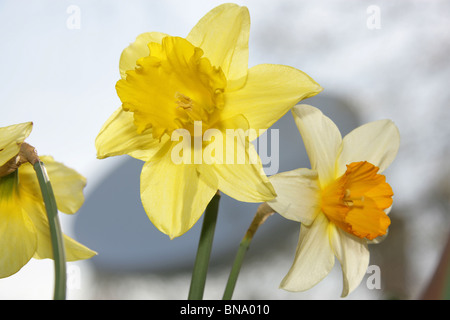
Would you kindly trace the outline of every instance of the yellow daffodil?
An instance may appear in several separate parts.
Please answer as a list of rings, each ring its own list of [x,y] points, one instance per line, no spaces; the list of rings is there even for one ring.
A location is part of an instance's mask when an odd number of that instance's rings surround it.
[[[141,175],[141,198],[144,208],[154,225],[172,238],[182,235],[194,225],[218,189],[241,202],[260,202],[273,199],[275,194],[271,185],[264,173],[259,158],[249,140],[254,139],[301,100],[315,95],[323,89],[308,76],[295,68],[281,65],[261,64],[248,69],[248,45],[250,20],[247,8],[232,4],[225,4],[215,8],[203,17],[185,38],[170,36],[156,31],[142,34],[122,53],[119,66],[121,78],[115,87],[123,105],[105,122],[96,140],[98,158],[127,154],[135,158],[145,161]],[[186,143],[188,148],[179,148],[180,136],[194,138]],[[234,161],[236,154],[242,154],[241,161]],[[182,154],[183,162],[173,158]],[[247,134],[252,129],[257,135]],[[235,135],[227,134],[230,129]]]
[[[39,185],[33,166],[29,163],[22,163],[20,157],[18,156],[25,139],[30,133],[32,128],[32,122],[0,128],[0,172],[4,172],[0,176],[0,278],[8,277],[18,271],[33,257],[39,259],[48,258],[52,259],[53,255],[47,216]],[[65,213],[73,213],[77,211],[84,201],[83,190],[86,184],[85,178],[72,169],[68,168],[62,164],[55,161],[50,156],[41,156],[40,158],[45,164],[49,178],[51,181],[57,204],[59,210]],[[64,234],[64,242],[67,261],[87,259],[96,254],[92,251]]]
[[[277,212],[288,219],[301,222],[300,237],[293,265],[281,284],[281,288],[290,291],[302,291],[311,288],[325,277],[335,264],[335,255],[341,264],[343,275],[343,286],[342,297],[346,296],[359,285],[366,271],[369,261],[368,243],[375,243],[385,235],[390,224],[390,220],[387,214],[392,204],[393,192],[382,173],[394,159],[398,151],[400,138],[397,128],[391,120],[382,120],[369,123],[359,127],[342,138],[338,127],[319,110],[310,106],[303,105],[292,108],[293,115],[304,142],[312,169],[303,168],[274,175],[270,179],[277,193],[277,198],[267,203]]]

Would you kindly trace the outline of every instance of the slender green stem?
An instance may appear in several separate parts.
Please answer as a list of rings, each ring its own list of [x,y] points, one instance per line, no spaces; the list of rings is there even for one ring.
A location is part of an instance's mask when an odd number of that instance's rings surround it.
[[[65,300],[66,296],[66,262],[63,237],[58,217],[58,211],[52,187],[46,172],[44,165],[40,160],[33,165],[38,179],[47,213],[50,231],[55,269],[54,300]]]
[[[233,264],[225,290],[223,296],[223,300],[231,300],[235,287],[240,270],[246,253],[250,245],[252,239],[250,238],[244,237],[241,242]]]
[[[441,264],[443,265],[443,269],[445,285],[442,299],[445,300],[450,300],[450,235],[449,235],[445,249],[444,254],[443,252],[442,260]]]
[[[218,192],[212,199],[208,205],[205,211],[203,223],[198,246],[197,253],[191,280],[190,289],[188,297],[189,300],[202,300],[203,296],[206,279],[209,263],[215,229],[217,219],[220,196]]]
[[[260,225],[264,223],[268,217],[272,215],[274,212],[266,203],[262,203],[259,207],[255,215],[253,220],[241,242],[232,267],[226,286],[222,300],[231,300],[236,284],[238,277],[245,255],[248,250],[253,237]]]
[[[450,264],[447,268],[446,273],[446,284],[444,290],[443,296],[442,299],[445,300],[450,300]]]

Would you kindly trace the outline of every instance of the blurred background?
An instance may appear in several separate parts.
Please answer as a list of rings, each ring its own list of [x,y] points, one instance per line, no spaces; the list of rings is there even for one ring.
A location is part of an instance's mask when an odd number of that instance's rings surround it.
[[[184,1],[172,0],[20,1],[0,0],[0,71],[1,127],[27,121],[34,121],[33,131],[27,140],[41,155],[48,154],[84,175],[88,182],[85,192],[86,200],[80,211],[73,216],[61,215],[63,231],[100,254],[89,261],[68,263],[68,299],[186,299],[202,220],[183,236],[172,240],[158,231],[147,218],[139,200],[139,175],[143,163],[126,156],[97,160],[94,141],[103,123],[121,104],[114,87],[119,77],[118,62],[122,50],[142,32],[157,31],[184,37],[202,16],[222,2],[207,0]],[[392,119],[399,127],[402,141],[397,159],[385,173],[395,193],[390,234],[382,244],[371,246],[371,268],[359,287],[345,299],[421,299],[436,270],[449,234],[450,121],[450,59],[450,3],[444,0],[399,2],[387,1],[350,1],[248,0],[235,2],[249,7],[251,22],[249,67],[262,63],[288,64],[307,73],[325,89],[320,95],[304,101],[319,108],[339,126],[343,135],[365,122],[386,118]],[[234,299],[341,299],[342,275],[338,262],[328,277],[311,290],[293,294],[277,288],[291,266],[297,244],[299,225],[274,215],[259,229],[246,256],[234,294]],[[241,203],[222,195],[211,262],[204,297],[208,299],[220,299],[239,243],[250,223],[258,205]],[[0,299],[51,299],[53,292],[53,260],[32,260],[14,276],[0,280]],[[265,163],[270,175],[278,159],[278,173],[310,165],[290,112],[273,126],[279,130],[279,157],[272,155],[272,163]],[[380,283],[373,276],[378,272]]]

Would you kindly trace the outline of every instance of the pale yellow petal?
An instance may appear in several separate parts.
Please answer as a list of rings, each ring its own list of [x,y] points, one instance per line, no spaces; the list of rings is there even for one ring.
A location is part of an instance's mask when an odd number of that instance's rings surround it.
[[[211,166],[210,170],[218,182],[219,190],[239,201],[248,202],[262,202],[270,200],[274,198],[276,194],[272,186],[263,169],[262,163],[253,145],[250,141],[250,137],[251,133],[248,129],[248,122],[241,114],[221,122],[217,132],[221,135],[216,139],[223,139],[221,145],[217,147],[214,153],[208,151],[208,147],[203,150],[204,156],[211,156],[212,160],[210,165],[207,160],[199,169],[206,177],[210,176],[206,172],[206,166]]]
[[[124,112],[122,108],[118,108],[105,123],[101,129],[95,141],[95,145],[97,150],[97,158],[102,159],[108,157],[127,154],[140,160],[147,161],[151,159],[163,146],[169,139],[168,135],[164,135],[161,140],[154,139],[152,133],[152,129],[148,129],[139,135],[134,124],[133,112]]]
[[[346,170],[346,165],[354,162],[363,161],[367,161],[380,168],[379,173],[383,172],[392,162],[397,155],[400,144],[400,136],[399,131],[395,124],[390,120],[380,120],[365,124],[355,129],[344,137],[338,159],[338,175],[343,174]]]
[[[300,235],[294,262],[288,273],[282,281],[280,287],[288,291],[304,291],[313,287],[329,274],[335,263],[335,259],[333,251],[330,244],[329,233],[329,226],[330,224],[324,214],[319,214],[310,227],[302,225],[300,231]]]
[[[212,65],[222,68],[228,80],[228,89],[241,87],[245,82],[248,66],[248,42],[250,30],[250,16],[247,8],[228,3],[219,6],[213,9],[202,18],[191,31],[186,38],[190,42],[203,50],[206,57],[211,61]]]
[[[300,222],[305,225],[310,225],[320,212],[320,188],[318,182],[318,177],[317,172],[306,168],[302,168],[273,175],[269,179],[273,186],[278,196],[267,204],[278,213],[288,219]]]
[[[142,204],[149,218],[155,226],[162,232],[166,234],[172,239],[182,235],[192,227],[202,215],[206,207],[214,195],[217,191],[217,186],[209,185],[198,171],[196,164],[175,164],[171,158],[171,152],[167,152],[165,156],[154,161],[150,161],[145,163],[142,170],[140,182]]]
[[[261,162],[253,164],[249,163],[239,164],[216,164],[213,169],[218,180],[218,189],[238,201],[247,202],[262,202],[271,200],[277,195],[269,180],[265,174]],[[253,154],[257,156],[256,152],[252,146],[247,153],[249,155]],[[250,156],[246,156],[247,160]]]
[[[148,32],[139,35],[134,42],[124,49],[121,55],[119,65],[120,74],[123,80],[126,78],[126,71],[135,69],[137,60],[143,57],[148,56],[150,52],[148,45],[150,42],[154,42],[161,43],[162,39],[167,35],[163,33],[157,32]]]
[[[0,278],[5,278],[19,271],[32,257],[36,250],[37,244],[37,237],[35,229],[31,221],[21,207],[19,197],[10,195],[6,198],[4,194],[0,194]]]
[[[47,156],[41,156],[40,158],[44,164],[50,180],[57,204],[58,210],[68,214],[72,214],[78,211],[84,202],[85,198],[84,197],[83,191],[86,185],[86,178],[73,169],[66,166],[60,162],[54,161],[53,157]]]
[[[28,216],[32,221],[36,231],[37,241],[37,246],[36,251],[33,257],[39,259],[43,259],[48,258],[53,259],[53,251],[50,232],[47,215],[43,203],[38,203],[32,198],[25,195],[21,197],[21,202]],[[69,261],[74,261],[88,259],[97,254],[97,253],[64,234],[63,235],[66,260]]]
[[[32,122],[23,123],[0,128],[0,167],[19,153],[20,147],[21,145],[31,132],[33,124]]]
[[[84,202],[83,190],[86,185],[86,179],[76,171],[59,162],[54,161],[53,157],[47,156],[40,156],[41,161],[43,162],[49,178],[58,208],[62,212],[70,214],[77,212]],[[38,180],[36,174],[32,165],[28,163],[24,163],[18,170],[19,174],[19,185],[21,192],[32,198],[38,203],[43,204],[43,200]]]
[[[294,68],[282,65],[262,64],[249,69],[248,79],[244,87],[236,91],[226,91],[225,99],[226,104],[222,113],[222,118],[230,118],[237,114],[243,114],[249,122],[250,128],[258,130],[258,134],[261,134],[293,107],[301,100],[318,94],[322,89],[314,80],[304,73]]]
[[[294,107],[292,111],[295,122],[300,132],[309,158],[312,169],[318,171],[320,185],[323,188],[336,178],[335,169],[335,165],[342,139],[341,135],[339,130],[332,120],[327,117],[317,108],[307,105],[299,105]]]
[[[355,289],[361,282],[366,272],[369,262],[370,253],[369,252],[366,240],[358,238],[344,231],[337,227],[333,226],[333,230],[330,232],[331,238],[331,243],[334,253],[339,261],[340,262],[343,274],[343,288],[341,297],[345,297]]]

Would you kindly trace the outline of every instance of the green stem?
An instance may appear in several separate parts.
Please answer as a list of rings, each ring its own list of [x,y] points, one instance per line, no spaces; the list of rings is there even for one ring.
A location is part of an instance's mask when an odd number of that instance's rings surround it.
[[[55,277],[54,300],[66,300],[66,263],[63,236],[58,217],[58,211],[52,187],[46,172],[44,165],[40,160],[33,165],[38,179],[47,213],[50,231],[55,267]]]
[[[231,300],[235,287],[240,270],[246,253],[250,245],[252,238],[244,237],[241,242],[233,264],[225,290],[223,296],[223,300]]]
[[[236,284],[241,267],[246,253],[249,247],[254,235],[259,227],[259,226],[263,224],[267,218],[273,214],[274,212],[266,203],[262,203],[259,207],[251,224],[241,242],[232,267],[226,286],[222,300],[231,300]]]
[[[443,295],[443,300],[450,300],[450,264],[447,268],[446,273],[446,283]]]
[[[443,269],[445,285],[442,299],[445,300],[450,300],[450,235],[449,235],[445,249],[445,250],[441,259],[441,264],[443,265],[442,269]]]
[[[206,279],[209,263],[215,229],[217,219],[220,196],[218,192],[212,199],[208,205],[205,211],[203,223],[198,246],[197,253],[191,280],[190,289],[188,297],[189,300],[202,300],[203,296]]]

